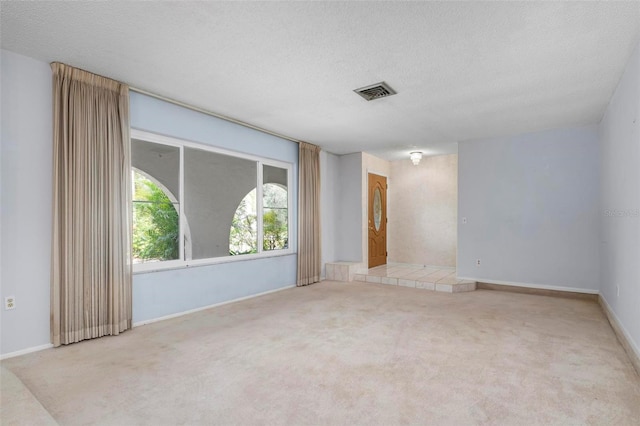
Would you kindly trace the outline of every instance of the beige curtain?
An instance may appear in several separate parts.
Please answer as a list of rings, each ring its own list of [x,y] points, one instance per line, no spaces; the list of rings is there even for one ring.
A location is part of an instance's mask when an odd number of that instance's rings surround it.
[[[131,181],[130,172],[129,101],[128,86],[60,63],[52,63],[54,112],[53,217],[51,295],[51,336],[54,347],[106,335],[116,335],[131,327],[132,311],[131,293],[130,218]]]
[[[302,142],[299,145],[299,177],[298,248],[297,286],[308,285],[320,281],[321,267],[320,205],[320,147]]]

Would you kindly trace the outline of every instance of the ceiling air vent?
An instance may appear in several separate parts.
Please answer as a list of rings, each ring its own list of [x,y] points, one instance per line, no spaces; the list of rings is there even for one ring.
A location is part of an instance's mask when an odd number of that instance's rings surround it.
[[[364,87],[354,90],[354,91],[368,101],[386,97],[397,94],[398,93],[389,86],[384,82],[380,82],[369,86]]]

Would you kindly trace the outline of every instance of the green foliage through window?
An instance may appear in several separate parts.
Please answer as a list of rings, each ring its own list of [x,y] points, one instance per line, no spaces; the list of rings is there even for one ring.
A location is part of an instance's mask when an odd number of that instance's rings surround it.
[[[135,263],[179,259],[179,225],[178,204],[172,202],[160,187],[140,173],[134,170],[133,177],[134,183],[133,206],[133,257]]]
[[[263,189],[263,235],[262,250],[266,251],[284,249],[288,248],[288,196],[286,188],[275,184],[264,184]],[[257,230],[256,195],[255,188],[241,201],[234,215],[230,232],[230,238],[229,251],[230,255],[236,255],[258,253]]]
[[[263,187],[263,250],[268,251],[288,248],[288,207],[287,190],[282,186],[275,184],[265,184]]]
[[[252,190],[240,203],[236,211],[232,220],[232,225],[230,230],[229,255],[237,255],[257,253],[257,216],[255,211],[256,197],[256,191]]]

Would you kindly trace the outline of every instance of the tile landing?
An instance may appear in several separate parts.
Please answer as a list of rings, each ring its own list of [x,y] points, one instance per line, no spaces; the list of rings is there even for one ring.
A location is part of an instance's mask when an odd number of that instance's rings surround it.
[[[355,273],[354,280],[363,282],[378,283],[390,285],[395,285],[428,290],[452,293],[463,292],[467,292],[476,290],[476,281],[470,281],[457,279],[455,268],[450,268],[429,266],[402,264],[388,264]]]

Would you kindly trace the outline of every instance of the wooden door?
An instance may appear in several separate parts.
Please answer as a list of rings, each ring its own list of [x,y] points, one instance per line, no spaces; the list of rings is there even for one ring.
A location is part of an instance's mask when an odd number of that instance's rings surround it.
[[[368,267],[371,268],[377,266],[386,264],[387,260],[387,248],[386,239],[387,219],[386,204],[387,186],[386,177],[368,173]]]

